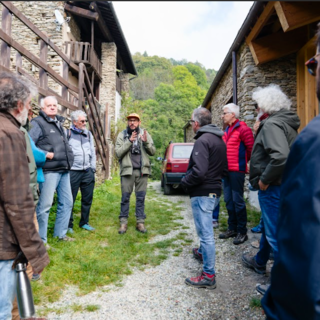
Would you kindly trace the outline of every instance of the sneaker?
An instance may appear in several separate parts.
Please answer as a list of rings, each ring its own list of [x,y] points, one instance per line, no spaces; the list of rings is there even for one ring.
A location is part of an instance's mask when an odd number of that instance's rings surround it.
[[[213,228],[218,228],[219,226],[219,225],[218,221],[213,221]]]
[[[80,228],[84,229],[88,231],[93,231],[96,229],[94,228],[88,224],[86,224],[80,227]]]
[[[70,242],[75,241],[75,239],[67,236],[66,235],[63,237],[59,237],[59,239],[57,240],[61,241]]]
[[[32,275],[31,281],[38,281],[40,278],[41,277],[40,274],[32,274]]]
[[[257,284],[256,287],[257,292],[258,292],[263,295],[264,295],[270,286],[270,284],[260,285],[262,284]]]
[[[237,236],[237,232],[233,230],[229,230],[229,228],[226,232],[222,233],[219,235],[219,239],[226,239],[231,237],[235,237]]]
[[[73,228],[68,228],[67,233],[73,234],[74,232]]]
[[[192,249],[193,255],[193,257],[197,260],[201,262],[203,262],[203,260],[202,253],[201,255],[198,251],[198,248],[194,248]]]
[[[248,240],[248,238],[247,234],[242,234],[238,233],[236,237],[233,241],[233,244],[238,245],[243,243]]]
[[[262,233],[262,228],[261,224],[260,224],[256,226],[252,228],[251,227],[251,232],[254,233]]]
[[[265,274],[266,272],[266,265],[261,265],[257,264],[257,263],[254,256],[252,257],[251,257],[247,255],[243,255],[242,257],[242,261],[244,265],[245,266],[252,269],[259,274]]]
[[[201,288],[214,289],[216,288],[216,284],[215,275],[210,275],[202,271],[201,275],[197,277],[192,278],[187,278],[185,281],[186,284],[194,287]]]

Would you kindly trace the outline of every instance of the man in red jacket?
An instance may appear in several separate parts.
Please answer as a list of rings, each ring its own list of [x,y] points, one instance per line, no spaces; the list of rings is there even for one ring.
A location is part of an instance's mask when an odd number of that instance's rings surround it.
[[[254,139],[252,131],[243,121],[239,121],[239,107],[231,102],[223,107],[223,111],[222,118],[227,127],[224,134],[223,139],[227,147],[228,174],[224,179],[224,197],[228,213],[228,229],[226,232],[219,235],[219,239],[226,239],[231,237],[235,237],[233,243],[236,245],[243,243],[248,239],[246,226],[247,222],[247,214],[245,202],[243,196],[244,188],[245,174],[248,173],[247,166],[247,162],[250,160],[252,148],[254,143]]]

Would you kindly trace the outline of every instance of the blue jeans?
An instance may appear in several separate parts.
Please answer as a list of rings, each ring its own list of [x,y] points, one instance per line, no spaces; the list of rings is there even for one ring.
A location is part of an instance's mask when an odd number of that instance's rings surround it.
[[[220,201],[219,201],[216,206],[214,210],[213,209],[212,217],[212,221],[218,221],[219,217],[220,205]],[[220,200],[218,197],[217,200]]]
[[[49,213],[53,202],[55,189],[57,192],[58,202],[55,225],[54,230],[54,237],[64,237],[66,234],[68,229],[68,225],[73,205],[73,199],[71,190],[70,179],[70,173],[62,173],[48,172],[44,174],[45,178],[45,182],[39,184],[40,190],[40,196],[38,204],[36,210],[39,227],[39,232],[40,236],[44,243],[48,242],[47,241],[47,232]]]
[[[191,197],[191,204],[196,230],[200,240],[200,246],[198,251],[203,257],[203,272],[210,274],[215,274],[214,265],[215,267],[215,246],[214,235],[212,225],[212,213],[214,209],[219,202],[219,198],[215,197],[211,198],[204,196],[200,197]]]
[[[16,272],[12,268],[13,260],[0,260],[0,320],[12,320],[11,313],[12,309],[12,305],[16,292]]]
[[[258,194],[261,210],[263,221],[263,226],[261,238],[260,243],[260,248],[255,258],[257,263],[260,265],[265,265],[269,259],[270,251],[272,247],[274,255],[274,260],[276,261],[278,257],[278,247],[276,235],[277,227],[277,223],[279,214],[280,194],[280,186],[270,186],[264,191],[260,190]]]

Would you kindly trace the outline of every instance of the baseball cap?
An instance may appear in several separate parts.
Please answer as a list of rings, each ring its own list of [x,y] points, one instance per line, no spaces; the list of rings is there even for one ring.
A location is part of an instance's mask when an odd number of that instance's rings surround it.
[[[137,113],[133,113],[129,115],[128,114],[127,119],[131,118],[135,118],[139,119],[140,122],[140,117]]]

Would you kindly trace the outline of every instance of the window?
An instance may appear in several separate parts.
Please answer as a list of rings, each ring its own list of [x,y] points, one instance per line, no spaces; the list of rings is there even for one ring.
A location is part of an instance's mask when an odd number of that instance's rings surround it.
[[[180,145],[182,146],[180,146],[178,145],[173,147],[173,152],[172,157],[178,159],[189,159],[193,148],[193,145],[187,146]]]

